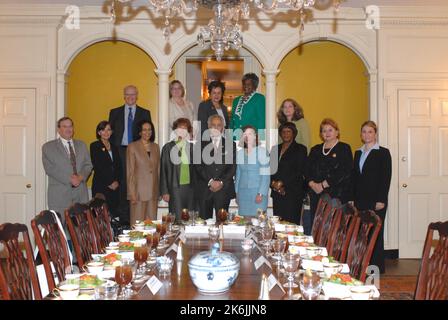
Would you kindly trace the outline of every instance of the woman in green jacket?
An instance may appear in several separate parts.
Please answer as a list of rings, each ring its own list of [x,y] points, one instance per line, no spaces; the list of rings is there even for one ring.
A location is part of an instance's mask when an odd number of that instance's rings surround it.
[[[266,127],[265,120],[265,96],[256,92],[259,82],[258,76],[253,73],[249,73],[244,75],[242,79],[243,95],[237,97],[233,100],[230,127],[233,131],[234,140],[239,140],[241,136],[243,127],[250,125],[257,129],[260,140],[264,140]]]

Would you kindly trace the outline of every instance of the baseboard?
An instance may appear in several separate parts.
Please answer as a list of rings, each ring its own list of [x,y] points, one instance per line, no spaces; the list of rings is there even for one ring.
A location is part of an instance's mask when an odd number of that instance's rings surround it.
[[[398,249],[395,249],[391,250],[385,250],[384,253],[386,259],[398,259],[399,257],[399,251]]]

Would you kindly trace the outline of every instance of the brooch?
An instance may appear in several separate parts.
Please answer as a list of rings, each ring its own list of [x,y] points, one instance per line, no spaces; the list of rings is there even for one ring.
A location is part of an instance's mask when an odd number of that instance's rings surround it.
[[[336,158],[336,153],[335,153],[331,156],[334,158]]]
[[[102,150],[104,152],[107,150],[103,147]]]

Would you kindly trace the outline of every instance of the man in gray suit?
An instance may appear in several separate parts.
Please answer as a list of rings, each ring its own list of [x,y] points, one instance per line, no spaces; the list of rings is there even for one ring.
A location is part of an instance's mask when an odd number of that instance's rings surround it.
[[[88,192],[86,182],[92,170],[92,165],[89,152],[84,142],[72,139],[74,133],[73,122],[71,118],[67,117],[62,117],[57,123],[59,138],[45,143],[42,148],[42,160],[45,171],[49,178],[48,185],[48,205],[49,209],[60,213],[63,222],[65,222],[64,211],[66,209],[76,202],[84,203],[88,201]]]

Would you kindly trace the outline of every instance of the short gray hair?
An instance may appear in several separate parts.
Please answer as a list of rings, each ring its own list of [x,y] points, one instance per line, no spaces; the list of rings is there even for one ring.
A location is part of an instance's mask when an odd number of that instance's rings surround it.
[[[207,123],[208,127],[210,127],[210,125],[213,119],[218,118],[224,126],[224,121],[223,117],[222,117],[218,114],[214,114],[212,115],[208,118]]]

